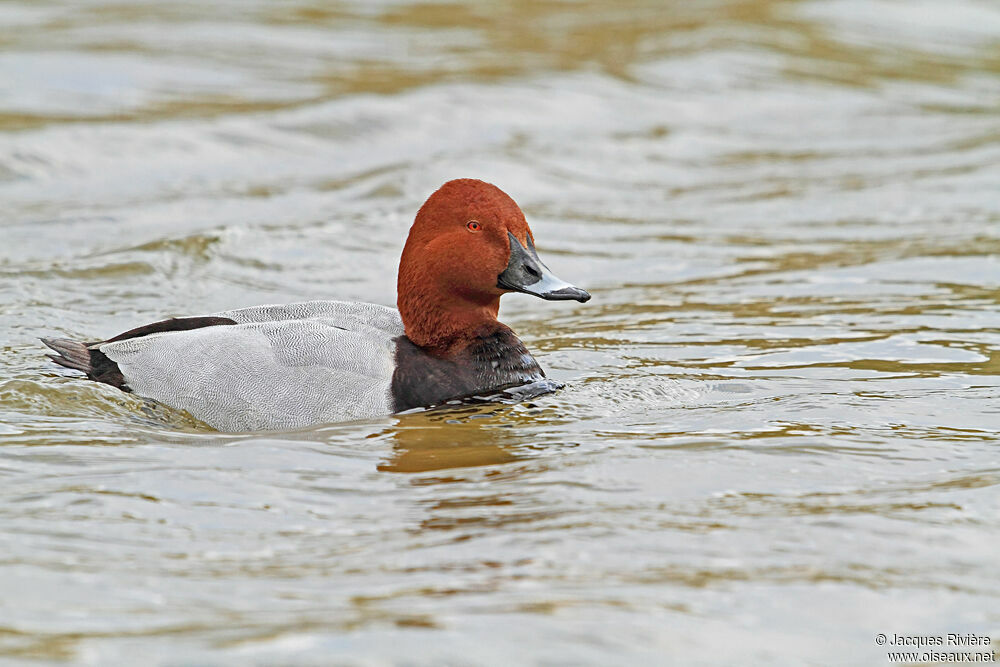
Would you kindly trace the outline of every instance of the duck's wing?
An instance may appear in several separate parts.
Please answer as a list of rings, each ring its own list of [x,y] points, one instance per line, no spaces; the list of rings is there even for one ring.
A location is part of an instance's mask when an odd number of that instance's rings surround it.
[[[136,393],[186,411],[215,428],[226,431],[277,430],[392,413],[391,382],[394,368],[395,336],[402,334],[402,327],[364,317],[364,308],[333,313],[332,318],[318,314],[322,308],[316,305],[309,320],[281,316],[281,309],[295,309],[304,303],[230,311],[217,316],[233,318],[238,324],[154,334],[93,346],[116,365],[127,386]],[[356,312],[357,318],[344,316],[347,311]]]
[[[403,334],[403,326],[399,312],[395,308],[369,303],[338,301],[312,301],[290,304],[257,306],[220,312],[212,316],[219,318],[228,318],[238,323],[267,322],[319,319],[332,325],[355,329],[360,328],[382,331],[395,337]]]

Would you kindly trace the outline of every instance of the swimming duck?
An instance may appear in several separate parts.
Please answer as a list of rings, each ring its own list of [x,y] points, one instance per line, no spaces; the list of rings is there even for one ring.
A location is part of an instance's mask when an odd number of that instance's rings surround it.
[[[549,300],[589,301],[589,293],[555,277],[537,256],[532,233],[519,206],[498,187],[472,178],[448,181],[428,198],[416,215],[401,256],[397,286],[397,308],[365,303],[322,301],[250,307],[205,316],[174,318],[135,328],[101,342],[85,343],[62,339],[42,339],[56,354],[47,355],[57,364],[86,373],[86,377],[185,411],[216,429],[231,432],[287,429],[385,415],[528,386],[541,394],[562,386],[550,380],[512,330],[497,320],[500,296],[517,291]]]

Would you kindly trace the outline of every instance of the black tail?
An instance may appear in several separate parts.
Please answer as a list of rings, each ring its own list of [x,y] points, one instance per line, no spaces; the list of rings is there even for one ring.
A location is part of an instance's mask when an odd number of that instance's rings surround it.
[[[84,372],[92,380],[108,384],[127,392],[131,392],[117,364],[97,348],[101,345],[161,333],[184,331],[206,327],[238,324],[231,318],[213,316],[173,318],[138,327],[101,342],[87,344],[65,339],[53,339],[41,338],[42,342],[57,353],[46,355],[55,362],[64,367]]]
[[[89,375],[93,370],[90,351],[85,344],[65,339],[58,339],[42,338],[41,342],[59,354],[50,354],[46,355],[56,363],[64,367],[81,371]]]
[[[89,379],[111,385],[127,392],[132,391],[126,384],[121,372],[116,363],[98,350],[90,348],[86,344],[66,339],[55,339],[41,338],[42,342],[57,353],[45,355],[57,364],[64,367],[81,371],[86,374]]]

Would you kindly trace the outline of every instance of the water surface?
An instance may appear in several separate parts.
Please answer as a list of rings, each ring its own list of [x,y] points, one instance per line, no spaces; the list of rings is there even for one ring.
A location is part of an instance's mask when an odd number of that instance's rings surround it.
[[[1000,7],[985,0],[928,1],[506,2],[92,2],[0,4],[0,476],[0,657],[35,663],[145,664],[885,664],[875,634],[977,633],[999,637],[1000,407]],[[471,176],[497,183],[523,206],[549,267],[595,294],[587,305],[506,296],[501,314],[566,390],[527,403],[437,411],[275,434],[221,435],[180,414],[49,366],[36,337],[103,338],[148,321],[263,303],[332,298],[393,304],[397,258],[416,208],[442,181]]]

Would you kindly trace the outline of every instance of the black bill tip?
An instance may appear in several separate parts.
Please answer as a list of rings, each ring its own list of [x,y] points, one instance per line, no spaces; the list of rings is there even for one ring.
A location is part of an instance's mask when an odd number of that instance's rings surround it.
[[[592,296],[586,291],[574,286],[571,286],[539,294],[540,297],[547,300],[575,300],[582,303],[589,301]]]

